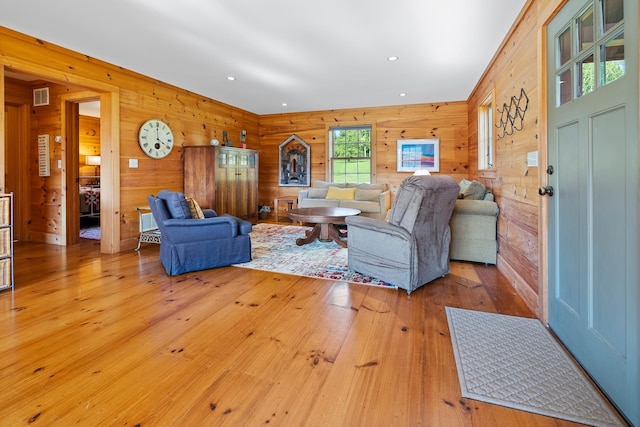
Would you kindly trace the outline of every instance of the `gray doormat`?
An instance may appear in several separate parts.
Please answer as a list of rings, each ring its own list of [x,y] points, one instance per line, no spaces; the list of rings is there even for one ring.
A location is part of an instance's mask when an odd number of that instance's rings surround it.
[[[539,320],[446,307],[446,311],[457,368],[463,397],[553,417],[595,426],[624,426],[621,420],[617,417],[582,371],[557,342]]]

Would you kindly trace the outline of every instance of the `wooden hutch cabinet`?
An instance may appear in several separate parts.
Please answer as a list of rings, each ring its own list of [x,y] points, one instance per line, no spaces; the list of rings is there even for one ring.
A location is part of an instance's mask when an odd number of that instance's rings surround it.
[[[253,150],[229,147],[201,146],[184,146],[184,192],[186,196],[194,198],[202,208],[214,209],[220,215],[226,213],[256,223],[258,218],[258,152]]]

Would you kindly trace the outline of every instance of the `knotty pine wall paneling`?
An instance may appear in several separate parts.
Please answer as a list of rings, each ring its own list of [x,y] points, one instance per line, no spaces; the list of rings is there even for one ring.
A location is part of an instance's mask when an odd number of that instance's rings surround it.
[[[100,119],[97,117],[93,117],[81,115],[79,117],[79,126],[80,130],[79,135],[79,158],[80,156],[79,173],[80,176],[94,176],[96,172],[95,166],[86,165],[86,156],[100,156]],[[90,183],[90,180],[84,180],[80,183]]]
[[[102,93],[115,91],[119,100],[119,133],[116,141],[120,173],[118,177],[119,205],[117,210],[119,231],[119,250],[131,250],[137,245],[139,225],[137,207],[147,205],[147,196],[165,188],[181,191],[183,187],[183,170],[182,147],[186,145],[207,145],[212,138],[222,139],[222,132],[226,130],[235,146],[239,146],[240,130],[247,130],[247,148],[260,149],[257,115],[196,94],[99,60],[0,26],[0,65],[14,72],[36,75],[42,81],[58,85],[65,91],[71,87]],[[52,177],[45,183],[33,186],[30,203],[33,220],[31,228],[33,240],[53,242],[59,239],[60,220],[59,210],[61,187],[52,167]],[[156,160],[148,158],[139,148],[137,139],[139,127],[150,118],[162,119],[170,125],[176,141],[172,153],[165,159]],[[33,118],[31,139],[37,138],[37,133],[45,129],[53,136],[60,127],[59,102],[45,118],[42,112]],[[138,159],[138,168],[129,168],[129,159]],[[60,158],[60,153],[52,152],[52,160]],[[103,191],[106,183],[102,180]]]
[[[8,117],[4,117],[8,126],[5,130],[6,143],[5,148],[6,160],[4,177],[5,181],[3,191],[14,193],[14,239],[19,241],[25,240],[28,235],[30,224],[29,210],[30,206],[30,170],[31,164],[28,146],[30,138],[30,132],[27,118],[31,113],[30,104],[33,96],[30,87],[16,80],[6,77],[5,82],[5,112],[11,111]]]
[[[64,242],[62,234],[63,215],[62,208],[63,199],[62,194],[62,170],[58,166],[58,162],[63,160],[62,144],[55,142],[55,135],[61,135],[61,97],[70,93],[79,92],[85,90],[78,86],[67,84],[57,84],[39,81],[29,83],[30,91],[36,88],[49,87],[49,104],[41,106],[32,106],[30,118],[29,158],[31,166],[30,171],[30,226],[28,239],[50,243],[59,244]],[[50,176],[39,176],[38,157],[38,135],[49,135]]]
[[[412,174],[405,172],[397,172],[397,140],[410,139],[440,138],[440,174],[450,175],[457,181],[468,176],[468,123],[467,102],[446,103],[354,109],[333,110],[263,115],[259,116],[260,132],[260,179],[259,198],[261,204],[272,205],[275,197],[297,197],[298,191],[305,187],[279,187],[278,182],[278,146],[293,134],[298,136],[311,146],[311,181],[327,179],[328,163],[327,152],[329,128],[333,127],[359,125],[372,125],[373,135],[374,183],[387,183],[394,195],[402,181]]]
[[[541,285],[547,280],[539,274],[540,268],[546,266],[546,259],[540,259],[541,249],[547,230],[541,228],[541,198],[536,192],[544,177],[546,165],[546,129],[544,119],[546,96],[543,84],[545,47],[541,41],[545,23],[564,1],[560,0],[546,1],[530,0],[525,7],[468,100],[469,114],[469,166],[470,176],[483,182],[494,191],[500,210],[498,222],[498,239],[499,247],[498,266],[532,310],[544,319],[544,290]],[[495,171],[491,173],[477,172],[477,107],[487,94],[495,89],[497,110],[503,111],[503,103],[509,104],[511,97],[520,95],[520,90],[524,89],[529,99],[522,130],[495,139]],[[527,152],[538,152],[539,167],[527,167]],[[496,111],[494,115],[495,124],[499,124],[500,112]],[[503,134],[502,129],[495,128],[496,136]]]

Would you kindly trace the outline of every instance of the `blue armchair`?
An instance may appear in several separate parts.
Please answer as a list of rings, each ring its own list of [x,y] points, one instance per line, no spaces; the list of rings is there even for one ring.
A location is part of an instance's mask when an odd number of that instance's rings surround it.
[[[168,275],[177,275],[189,272],[247,262],[251,260],[251,242],[249,234],[252,230],[252,223],[226,214],[217,217],[215,210],[207,209],[203,210],[205,219],[193,219],[188,203],[183,193],[166,190],[161,190],[157,196],[149,195],[148,202],[156,222],[162,235],[160,247],[160,260]]]

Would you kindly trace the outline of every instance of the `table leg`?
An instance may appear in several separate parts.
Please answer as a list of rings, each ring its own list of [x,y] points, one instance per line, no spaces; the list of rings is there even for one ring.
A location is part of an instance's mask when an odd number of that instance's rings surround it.
[[[347,247],[346,232],[343,232],[338,226],[334,224],[330,224],[331,226],[329,229],[329,235],[331,239],[332,240],[343,247]]]
[[[304,238],[298,238],[296,241],[296,245],[300,246],[313,242],[316,238],[320,236],[321,232],[321,224],[316,224],[311,231],[306,232],[306,237]]]

